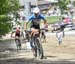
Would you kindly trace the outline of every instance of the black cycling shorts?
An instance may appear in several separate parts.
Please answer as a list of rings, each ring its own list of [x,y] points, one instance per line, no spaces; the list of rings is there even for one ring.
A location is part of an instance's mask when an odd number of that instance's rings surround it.
[[[36,36],[39,37],[40,35],[40,25],[31,25],[30,29],[31,28],[34,28],[39,30],[39,36],[37,33]]]
[[[40,25],[31,25],[30,29],[31,28],[40,29]]]
[[[15,33],[15,37],[16,36],[20,37],[20,33]]]

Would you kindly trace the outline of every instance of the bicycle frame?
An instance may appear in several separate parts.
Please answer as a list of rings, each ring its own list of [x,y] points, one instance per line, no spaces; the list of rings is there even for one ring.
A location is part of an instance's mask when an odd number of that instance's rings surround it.
[[[35,43],[34,44],[33,48],[35,52],[35,55],[33,56],[38,57],[39,54],[40,59],[43,59],[43,50],[42,46],[40,42],[40,39],[39,41],[40,37],[40,33],[36,34],[33,34],[31,35],[31,39],[33,39],[33,42],[31,44]],[[39,39],[38,39],[38,38],[39,38]]]
[[[20,38],[15,38],[16,46],[17,46],[17,50],[19,50],[20,49],[21,51],[21,43]]]

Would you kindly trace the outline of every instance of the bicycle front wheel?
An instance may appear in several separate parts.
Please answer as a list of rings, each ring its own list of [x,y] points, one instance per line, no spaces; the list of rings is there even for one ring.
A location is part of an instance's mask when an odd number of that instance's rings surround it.
[[[37,53],[37,57],[40,57],[38,58],[43,59],[44,56],[42,44],[41,44],[39,39],[36,39],[36,48],[37,52],[35,53]]]
[[[21,51],[21,45],[20,40],[16,39],[15,42],[16,42],[17,50],[19,50],[20,49]]]

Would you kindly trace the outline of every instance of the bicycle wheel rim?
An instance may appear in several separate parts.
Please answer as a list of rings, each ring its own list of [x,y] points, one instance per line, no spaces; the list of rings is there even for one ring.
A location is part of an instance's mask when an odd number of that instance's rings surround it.
[[[36,42],[37,46],[37,57],[41,59],[43,59],[44,55],[43,53],[43,49],[41,44],[37,38]]]
[[[37,57],[37,50],[35,42],[35,39],[32,44],[33,47],[32,48],[33,53],[34,57]]]
[[[20,44],[19,40],[16,40],[17,51],[18,50],[20,49],[21,51],[21,42]]]

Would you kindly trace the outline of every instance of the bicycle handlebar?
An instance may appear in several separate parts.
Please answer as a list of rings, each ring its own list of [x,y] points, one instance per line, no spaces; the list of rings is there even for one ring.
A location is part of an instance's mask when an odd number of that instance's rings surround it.
[[[41,31],[42,30],[47,30],[44,28],[40,28],[42,29],[37,29]],[[25,32],[31,32],[31,30],[25,30]]]

